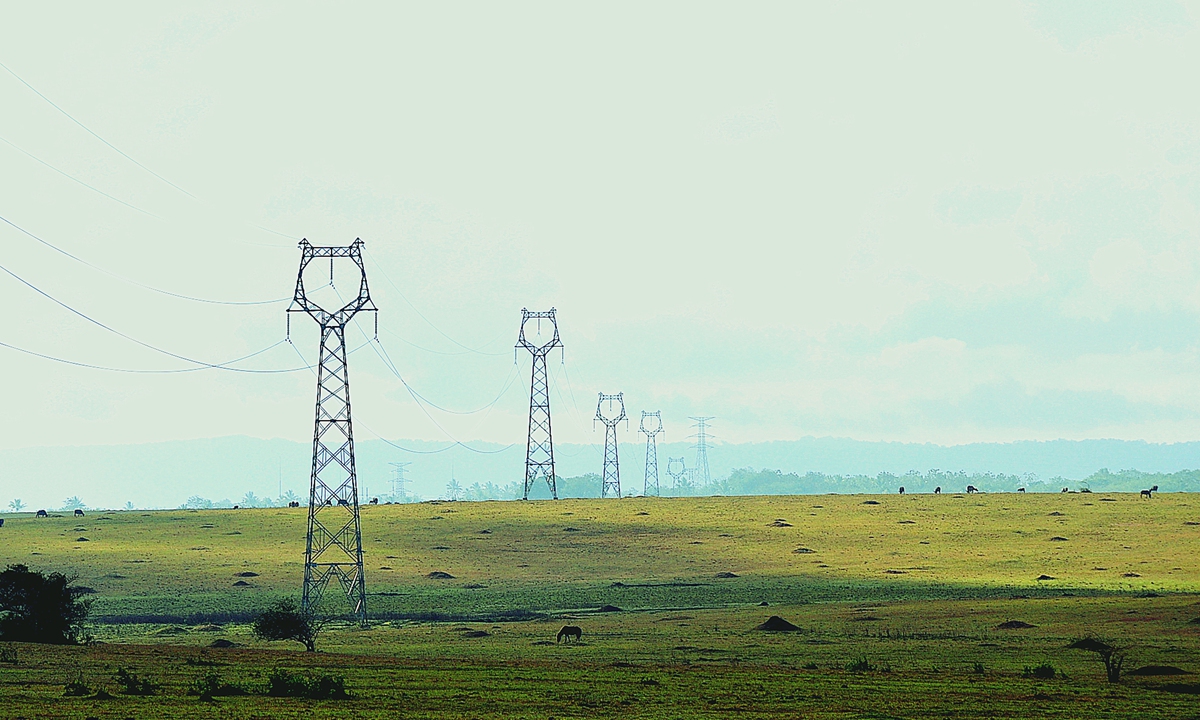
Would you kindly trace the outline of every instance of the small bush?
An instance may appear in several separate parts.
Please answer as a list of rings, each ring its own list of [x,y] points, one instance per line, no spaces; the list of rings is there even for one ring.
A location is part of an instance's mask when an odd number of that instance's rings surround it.
[[[45,574],[31,570],[23,564],[9,565],[0,575],[0,638],[7,641],[56,644],[73,644],[87,639],[82,627],[90,609],[90,601],[81,597],[85,593],[78,587],[72,586],[72,579],[60,573]]]
[[[311,699],[348,699],[349,695],[345,688],[344,678],[340,676],[320,675],[311,678],[276,668],[268,678],[267,696],[276,697],[291,697]]]
[[[322,624],[309,611],[300,608],[290,599],[283,599],[278,602],[256,617],[253,624],[253,633],[259,638],[272,641],[291,640],[304,644],[307,651],[314,652],[316,639],[322,628]]]
[[[803,669],[810,670],[814,670],[818,669],[818,665],[814,662],[810,662],[802,666]]]
[[[219,673],[211,671],[197,678],[187,692],[187,694],[199,696],[201,700],[210,700],[215,697],[224,696],[241,696],[249,694],[244,688],[224,682]]]
[[[1022,672],[1022,676],[1028,678],[1045,679],[1043,680],[1053,679],[1058,674],[1055,668],[1050,663],[1043,663],[1032,668],[1028,666],[1024,667]]]
[[[846,670],[852,672],[870,672],[876,669],[868,660],[865,656],[851,661],[846,666]]]
[[[64,687],[64,695],[68,697],[82,697],[92,695],[92,690],[85,682],[81,671],[74,680],[67,682]]]
[[[18,660],[17,652],[15,648],[0,648],[0,663],[17,664]]]
[[[121,667],[116,674],[115,679],[120,688],[120,692],[125,695],[144,696],[152,696],[157,693],[159,686],[148,679],[143,679]]]
[[[985,666],[981,663],[977,662],[972,665],[972,672],[975,674],[981,675],[985,674]]]

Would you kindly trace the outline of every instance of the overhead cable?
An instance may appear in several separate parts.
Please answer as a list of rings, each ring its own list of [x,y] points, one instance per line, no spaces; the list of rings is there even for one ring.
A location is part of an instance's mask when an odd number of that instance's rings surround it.
[[[216,300],[191,296],[173,292],[154,287],[126,277],[99,266],[73,254],[16,224],[4,216],[0,216],[0,220],[18,231],[61,254],[86,266],[127,283],[134,285],[153,292],[180,299],[208,304],[241,306],[275,304],[289,301],[291,297],[254,301],[232,301]]]

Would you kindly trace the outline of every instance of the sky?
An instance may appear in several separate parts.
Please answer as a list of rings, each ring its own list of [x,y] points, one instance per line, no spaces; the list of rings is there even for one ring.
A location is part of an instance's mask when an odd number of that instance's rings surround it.
[[[309,318],[294,315],[287,344],[286,301],[246,306],[196,302],[146,288],[222,302],[290,299],[300,256],[296,241],[344,246],[361,237],[379,322],[366,315],[348,329],[354,413],[358,437],[523,444],[531,358],[513,351],[523,309],[556,309],[564,350],[549,356],[556,440],[600,443],[604,426],[592,427],[597,393],[624,393],[632,437],[642,410],[662,410],[666,442],[686,438],[690,416],[709,415],[720,443],[832,437],[946,444],[1099,437],[1171,442],[1200,439],[1200,97],[1194,91],[1200,4],[1095,1],[1036,3],[218,3],[12,4],[0,29],[0,155],[0,297],[6,308],[0,342],[40,354],[125,370],[191,370],[177,373],[128,373],[71,366],[0,347],[7,417],[0,448],[157,442],[236,435],[301,440],[311,437],[317,328]],[[247,373],[205,368],[159,351],[217,364],[268,348],[237,368],[293,372]],[[356,287],[353,272],[338,266],[337,290]]]

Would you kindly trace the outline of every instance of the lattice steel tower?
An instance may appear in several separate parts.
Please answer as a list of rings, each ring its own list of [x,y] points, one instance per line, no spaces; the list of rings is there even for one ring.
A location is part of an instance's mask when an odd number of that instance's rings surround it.
[[[667,472],[673,481],[673,489],[677,491],[682,490],[686,490],[687,482],[684,478],[688,475],[684,457],[668,459]]]
[[[623,393],[618,393],[614,395],[607,395],[600,392],[594,424],[598,420],[606,425],[606,433],[602,480],[602,498],[609,497],[610,493],[617,498],[621,497],[617,440],[617,424],[624,419],[628,425],[623,399]],[[602,411],[603,404],[607,401],[608,405],[608,412],[612,413],[614,403],[619,406],[619,413],[611,417],[605,415]]]
[[[693,471],[698,482],[706,486],[710,484],[711,480],[707,455],[707,442],[710,437],[707,431],[708,421],[713,420],[714,416],[688,418],[697,422],[692,427],[697,428],[697,432],[693,435],[697,441],[694,447],[696,451],[696,466]]]
[[[517,348],[526,348],[532,355],[530,406],[528,427],[526,465],[523,498],[527,500],[531,489],[539,477],[545,478],[553,498],[557,500],[556,476],[555,472],[546,355],[552,348],[562,348],[556,321],[554,308],[544,312],[532,312],[523,308],[523,315]],[[541,337],[541,320],[548,320],[553,328],[553,336],[542,344],[531,342],[526,335],[526,324],[531,320],[537,320],[537,336]]]
[[[360,622],[366,624],[365,583],[345,337],[346,324],[359,312],[378,312],[370,297],[362,255],[363,241],[358,239],[348,247],[316,247],[303,240],[298,244],[302,252],[294,298],[287,312],[305,312],[319,324],[321,333],[318,372],[302,607],[311,612],[318,606],[330,580],[337,579]],[[309,263],[318,258],[330,258],[331,283],[335,258],[346,258],[355,263],[361,275],[358,296],[331,313],[307,298],[304,285],[304,272]]]
[[[639,427],[639,431],[647,436],[645,471],[645,481],[643,494],[647,496],[660,496],[658,465],[656,449],[656,435],[664,431],[661,419],[661,411],[648,412],[642,411]],[[653,418],[651,427],[647,428],[647,418]]]

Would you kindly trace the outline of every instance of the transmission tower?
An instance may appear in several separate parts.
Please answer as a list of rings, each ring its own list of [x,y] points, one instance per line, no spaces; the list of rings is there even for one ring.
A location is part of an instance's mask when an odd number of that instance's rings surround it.
[[[545,478],[553,498],[557,500],[557,494],[550,409],[550,401],[546,360],[547,353],[552,349],[562,347],[556,321],[554,308],[543,312],[532,312],[524,308],[517,347],[527,349],[532,355],[530,406],[528,426],[526,463],[523,498],[527,500],[531,489],[539,478]],[[537,339],[541,339],[541,320],[548,320],[553,329],[552,337],[540,345],[530,341],[526,334],[526,324],[531,320],[537,320]]]
[[[656,435],[664,431],[661,419],[661,411],[648,412],[642,411],[639,427],[639,431],[647,436],[645,471],[645,481],[643,494],[647,496],[660,496],[658,465],[656,449]],[[651,427],[647,427],[647,418],[653,418]]]
[[[603,480],[601,498],[609,497],[610,493],[617,498],[621,497],[617,440],[617,426],[620,421],[625,420],[628,426],[628,422],[623,401],[623,393],[618,393],[614,395],[607,395],[601,392],[599,396],[596,415],[593,422],[600,421],[606,425],[606,434],[602,476]],[[606,401],[608,405],[608,412],[612,413],[614,403],[619,405],[619,413],[612,417],[606,416],[601,410]]]
[[[697,438],[694,447],[696,451],[696,460],[693,479],[699,484],[706,486],[711,483],[709,465],[707,455],[708,441],[711,436],[708,433],[708,421],[713,420],[713,416],[688,418],[697,422],[693,426],[697,431],[692,437]]]
[[[679,458],[668,458],[667,473],[672,478],[673,488],[678,495],[680,491],[685,491],[689,483],[685,478],[689,475],[683,456]]]
[[[362,255],[363,241],[358,239],[348,247],[316,247],[303,240],[299,244],[302,254],[293,301],[287,312],[304,312],[319,324],[321,333],[318,371],[302,607],[310,612],[318,606],[330,580],[338,580],[361,624],[366,625],[365,585],[345,336],[346,324],[359,312],[378,312],[370,297]],[[309,300],[305,293],[304,276],[306,267],[316,258],[330,258],[331,281],[335,258],[349,258],[357,267],[361,275],[358,296],[332,313]]]
[[[390,462],[393,469],[392,474],[392,491],[393,501],[398,502],[406,496],[406,485],[409,481],[405,476],[407,471],[407,467],[413,463],[410,462]]]

